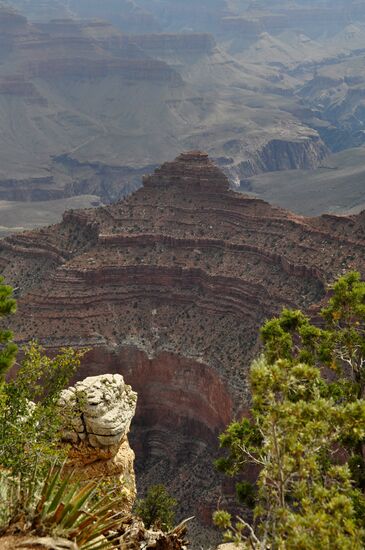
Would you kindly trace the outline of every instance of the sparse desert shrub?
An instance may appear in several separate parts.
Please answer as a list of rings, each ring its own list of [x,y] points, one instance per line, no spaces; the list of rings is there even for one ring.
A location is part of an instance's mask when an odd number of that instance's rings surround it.
[[[71,349],[63,349],[55,358],[50,358],[45,355],[41,346],[33,342],[24,348],[24,357],[14,377],[2,386],[0,393],[0,466],[10,470],[16,475],[28,476],[35,462],[45,465],[57,455],[61,458],[62,453],[59,448],[59,432],[62,423],[62,419],[58,406],[58,402],[60,394],[78,367],[82,356],[84,352]]]
[[[0,386],[3,385],[5,375],[8,370],[13,364],[15,360],[17,352],[17,346],[12,340],[13,336],[12,332],[8,330],[0,330]],[[0,318],[16,312],[16,302],[12,296],[13,292],[12,287],[2,284],[3,278],[0,277]]]
[[[152,527],[156,527],[163,530],[168,530],[172,528],[175,520],[175,510],[177,503],[175,499],[171,497],[163,485],[160,484],[152,486],[148,489],[146,497],[137,501],[135,508],[135,513],[140,516],[147,528]]]

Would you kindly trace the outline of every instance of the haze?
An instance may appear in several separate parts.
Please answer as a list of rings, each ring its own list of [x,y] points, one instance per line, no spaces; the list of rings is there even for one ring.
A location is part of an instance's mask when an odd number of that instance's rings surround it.
[[[1,234],[58,220],[65,207],[94,205],[115,201],[140,186],[142,175],[185,150],[198,149],[208,152],[228,176],[233,187],[259,196],[302,214],[319,214],[323,212],[356,212],[365,206],[363,186],[364,168],[363,156],[365,109],[365,1],[316,1],[168,0],[10,0],[1,9],[0,118],[3,130],[0,140],[0,207],[3,214],[0,230]],[[21,224],[18,215],[19,210],[24,213]]]

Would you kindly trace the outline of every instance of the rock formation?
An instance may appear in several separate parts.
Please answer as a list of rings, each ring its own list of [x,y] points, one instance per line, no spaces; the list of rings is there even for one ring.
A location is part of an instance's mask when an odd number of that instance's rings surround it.
[[[114,544],[113,548],[116,550],[147,550],[151,549],[164,550],[186,550],[188,546],[185,538],[186,530],[186,526],[182,523],[167,533],[153,528],[147,529],[141,520],[133,516],[125,517],[125,521],[120,528],[120,538]],[[54,550],[54,548],[68,550],[79,550],[79,546],[70,540],[58,537],[37,537],[29,535],[10,535],[0,536],[1,550]],[[105,545],[107,541],[104,537],[99,537],[98,541],[101,545]]]
[[[208,147],[212,157],[218,159],[232,182],[261,172],[298,168],[316,168],[328,152],[317,131],[289,113],[282,96],[293,93],[286,80],[280,79],[273,69],[253,69],[251,62],[235,59],[223,49],[212,34],[205,32],[156,32],[155,25],[142,34],[123,33],[110,23],[100,20],[72,19],[73,9],[70,3],[59,2],[61,13],[49,21],[30,21],[6,7],[0,7],[0,58],[0,117],[4,124],[0,139],[0,201],[60,201],[79,195],[94,195],[106,203],[118,200],[138,187],[142,175],[185,148]],[[114,2],[114,8],[107,2],[113,13],[119,8],[122,14],[143,19],[146,10],[136,8],[129,2]],[[224,2],[202,8],[202,16],[210,18],[214,12],[224,13]],[[18,8],[33,11],[28,2],[18,1]],[[39,5],[53,14],[52,1]],[[181,9],[189,15],[192,7]],[[96,3],[89,11],[99,10]]]
[[[135,414],[137,395],[124,381],[120,374],[89,377],[75,384],[75,386],[63,391],[61,395],[60,404],[65,420],[65,430],[63,434],[63,441],[72,442],[68,458],[68,467],[75,471],[75,475],[80,479],[99,479],[111,484],[118,483],[125,497],[126,512],[130,511],[135,499],[136,493],[134,469],[134,454],[129,445],[128,437],[131,421]]]
[[[298,216],[252,197],[233,192],[225,175],[202,152],[188,152],[163,165],[144,180],[143,187],[120,203],[92,210],[66,212],[61,224],[0,240],[0,272],[17,290],[20,304],[12,326],[19,342],[35,337],[51,350],[66,345],[92,348],[79,372],[79,377],[119,372],[138,394],[138,404],[131,434],[131,444],[137,455],[137,478],[143,487],[159,482],[166,484],[181,503],[182,518],[195,514],[208,525],[221,491],[220,482],[211,463],[217,450],[217,435],[234,416],[245,414],[250,403],[247,376],[250,361],[259,351],[258,329],[262,323],[285,307],[307,308],[325,297],[327,284],[349,269],[357,269],[365,276],[365,215],[309,218]]]
[[[219,163],[234,186],[260,173],[298,169],[317,169],[331,153],[363,145],[365,141],[364,85],[362,80],[365,4],[357,1],[319,2],[234,2],[207,0],[197,2],[170,0],[45,0],[38,2],[11,0],[29,19],[2,4],[0,11],[0,117],[3,122],[0,138],[0,200],[15,201],[64,200],[81,195],[92,195],[106,203],[114,202],[138,188],[141,176],[183,149],[203,147]],[[343,211],[363,204],[357,188],[351,185]],[[329,183],[333,197],[325,210],[336,211],[340,191]],[[307,201],[316,204],[312,191],[308,188]],[[4,227],[16,228],[17,220]],[[99,19],[82,20],[85,16]],[[352,164],[349,158],[343,164]]]
[[[185,521],[180,524],[167,533],[152,527],[148,529],[144,526],[143,522],[137,518],[131,516],[122,527],[122,533],[120,537],[120,550],[130,549],[135,549],[146,550],[150,549],[167,550],[187,550],[189,545],[185,537],[187,529],[187,525]]]
[[[88,377],[62,392],[59,404],[63,415],[64,425],[62,440],[71,445],[67,462],[64,471],[72,470],[74,479],[100,481],[107,484],[107,490],[118,490],[119,503],[121,490],[123,495],[122,509],[118,506],[116,513],[122,513],[119,526],[114,527],[113,534],[119,533],[112,548],[123,550],[132,548],[138,550],[156,549],[165,550],[186,550],[187,544],[185,538],[188,520],[183,521],[169,531],[162,532],[157,526],[146,527],[141,519],[131,513],[136,495],[134,468],[134,455],[127,438],[131,422],[135,413],[137,395],[125,382],[120,374]],[[32,532],[28,534],[26,524],[22,528],[18,526],[0,534],[0,546],[2,550],[42,548],[48,549],[59,548],[78,550],[80,546],[51,532],[49,536],[37,536]],[[104,536],[99,536],[98,543],[106,545],[107,541]]]
[[[212,35],[207,33],[155,33],[153,34],[141,34],[124,37],[125,40],[132,44],[136,45],[146,52],[155,57],[164,56],[174,54],[181,56],[195,54],[201,55],[204,54],[210,54],[217,45]]]

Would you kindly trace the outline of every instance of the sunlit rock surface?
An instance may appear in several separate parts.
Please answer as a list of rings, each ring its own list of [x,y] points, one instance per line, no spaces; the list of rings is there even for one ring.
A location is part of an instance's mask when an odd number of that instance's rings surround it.
[[[76,476],[81,479],[101,479],[105,482],[109,479],[118,481],[125,495],[127,511],[133,503],[136,493],[134,469],[134,453],[129,445],[128,436],[130,425],[136,409],[137,395],[125,382],[121,374],[105,375],[89,377],[82,381],[76,383],[75,386],[63,391],[60,400],[60,405],[64,415],[65,427],[63,435],[64,441],[72,442],[68,460],[68,466],[76,470]]]

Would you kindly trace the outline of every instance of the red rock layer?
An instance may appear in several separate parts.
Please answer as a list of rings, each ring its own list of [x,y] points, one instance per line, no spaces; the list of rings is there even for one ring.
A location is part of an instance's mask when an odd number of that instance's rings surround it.
[[[180,155],[174,162],[167,163],[144,179],[144,186],[128,198],[114,205],[93,210],[67,212],[59,225],[15,236],[0,242],[0,273],[19,288],[19,309],[13,327],[19,340],[24,341],[35,336],[51,349],[65,345],[88,346],[93,350],[86,359],[79,376],[104,372],[121,372],[140,395],[133,439],[138,450],[140,478],[146,484],[167,480],[190,511],[195,507],[198,493],[203,501],[199,509],[204,517],[220,487],[211,464],[217,434],[229,420],[249,405],[247,370],[252,357],[258,352],[258,327],[285,306],[307,307],[324,297],[326,284],[348,269],[358,269],[365,275],[365,215],[345,217],[327,216],[311,219],[297,216],[259,200],[230,191],[226,177],[203,153],[193,152]]]

